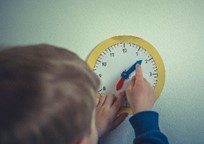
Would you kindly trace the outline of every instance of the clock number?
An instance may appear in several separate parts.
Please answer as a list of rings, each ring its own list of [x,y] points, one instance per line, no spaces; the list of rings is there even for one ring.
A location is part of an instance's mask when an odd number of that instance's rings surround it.
[[[148,62],[147,58],[145,61],[145,64],[149,63]]]
[[[102,66],[107,66],[107,62],[102,62]]]
[[[110,53],[110,57],[114,57],[114,53]]]
[[[105,91],[106,89],[106,87],[104,85],[102,89]]]
[[[124,52],[122,53],[127,53],[127,49],[125,48],[121,50]]]
[[[100,79],[102,76],[102,74],[99,74]]]

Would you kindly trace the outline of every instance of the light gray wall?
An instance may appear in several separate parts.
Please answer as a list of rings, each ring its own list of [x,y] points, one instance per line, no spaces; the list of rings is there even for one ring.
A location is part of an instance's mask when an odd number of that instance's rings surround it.
[[[60,0],[44,0],[40,1],[22,0],[0,0],[0,44],[8,45],[31,44],[44,42],[68,48],[75,52],[85,60],[92,49],[103,40],[116,35],[127,34],[138,36],[150,42],[157,48],[164,61],[166,69],[166,80],[164,89],[154,108],[160,113],[160,123],[162,131],[168,136],[169,140],[172,144],[202,144],[204,140],[204,74],[204,1],[200,0],[134,0]],[[103,138],[103,144],[132,144],[133,132],[127,121],[110,134]]]

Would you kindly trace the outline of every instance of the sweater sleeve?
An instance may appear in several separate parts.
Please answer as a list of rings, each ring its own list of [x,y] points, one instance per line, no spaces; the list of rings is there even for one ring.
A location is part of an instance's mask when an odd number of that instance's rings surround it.
[[[135,134],[134,144],[168,144],[168,142],[167,138],[160,130],[158,122],[158,118],[159,116],[157,112],[149,111],[144,111],[146,112],[141,112],[132,116],[129,120],[133,128],[134,128]]]

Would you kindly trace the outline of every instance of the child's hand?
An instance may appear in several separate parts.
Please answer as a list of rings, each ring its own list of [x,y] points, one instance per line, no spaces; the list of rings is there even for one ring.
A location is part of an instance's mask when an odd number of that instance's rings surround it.
[[[136,68],[136,73],[134,77],[132,78],[126,91],[127,95],[128,102],[129,102],[134,114],[139,112],[151,110],[156,100],[156,97],[154,93],[154,89],[147,80],[143,78],[142,70],[140,65],[137,65]]]
[[[100,97],[96,106],[96,125],[98,132],[99,137],[106,133],[107,132],[112,130],[117,127],[120,123],[122,123],[127,116],[128,115],[127,113],[123,113],[118,116],[117,115],[118,112],[120,108],[122,102],[125,95],[125,92],[123,92],[116,96],[116,97],[111,95],[105,96]]]

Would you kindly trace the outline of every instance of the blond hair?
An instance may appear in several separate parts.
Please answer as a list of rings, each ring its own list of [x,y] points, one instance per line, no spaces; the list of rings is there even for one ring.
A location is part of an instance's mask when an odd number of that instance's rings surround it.
[[[92,115],[95,104],[95,94],[99,85],[99,81],[95,74],[90,70],[86,63],[75,54],[67,50],[49,45],[41,44],[42,45],[19,46],[2,50],[0,53],[0,143],[3,144],[56,144],[56,143],[63,144],[73,143],[82,136],[90,134],[91,123]]]

